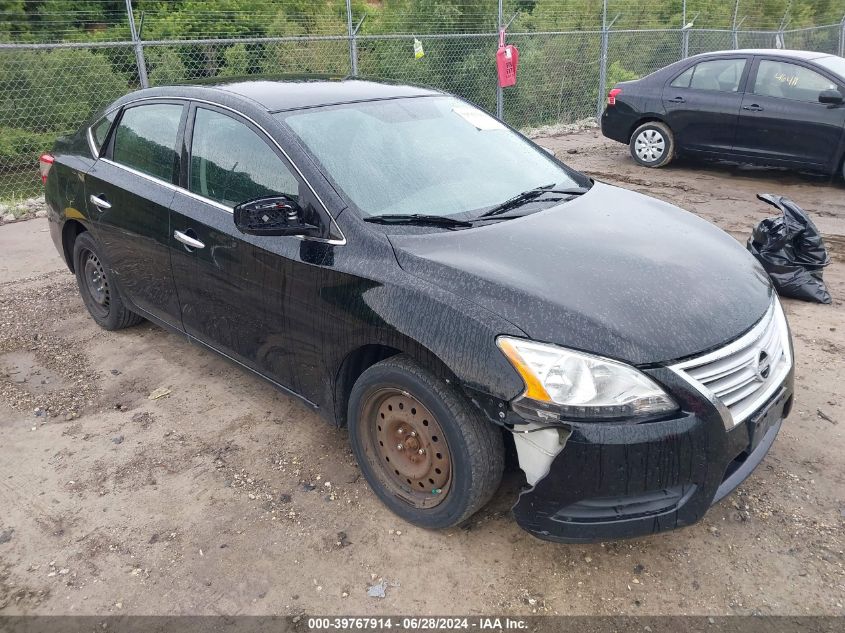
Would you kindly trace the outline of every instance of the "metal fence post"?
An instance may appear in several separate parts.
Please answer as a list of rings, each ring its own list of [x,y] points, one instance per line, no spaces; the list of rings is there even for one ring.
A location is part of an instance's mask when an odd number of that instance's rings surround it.
[[[142,88],[149,88],[149,83],[142,44],[136,27],[132,5],[132,0],[125,0],[132,42],[133,42],[138,72],[139,81]]]
[[[845,57],[845,17],[844,15],[840,25],[839,50],[839,57]]]
[[[607,80],[608,42],[607,8],[608,0],[603,0],[602,11],[602,19],[601,42],[599,65],[599,82],[597,100],[597,119],[600,120],[603,112],[605,101],[605,92]]]
[[[351,2],[351,0],[346,0],[346,8],[347,26],[349,42],[349,52],[351,75],[357,77],[358,73],[357,42],[357,29],[354,29]]]
[[[775,39],[775,48],[782,49],[786,49],[785,36],[785,30],[790,21],[789,17],[790,5],[787,5],[784,15],[780,23]]]
[[[500,84],[497,77],[496,108],[496,117],[503,120],[504,114],[504,94],[503,89]],[[497,35],[497,46],[499,41],[499,34],[504,25],[503,12],[503,0],[498,0]]]
[[[682,13],[682,21],[681,25],[682,43],[681,58],[686,59],[689,55],[689,29],[687,23],[687,0],[683,0]]]
[[[736,0],[733,14],[732,25],[732,33],[733,49],[735,50],[739,48],[738,35],[738,26],[737,22],[739,7],[740,0]]]

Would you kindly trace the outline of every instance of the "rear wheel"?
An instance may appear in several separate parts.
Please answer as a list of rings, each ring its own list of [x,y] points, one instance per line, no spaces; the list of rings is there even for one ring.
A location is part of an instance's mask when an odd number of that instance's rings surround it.
[[[142,321],[141,317],[127,309],[120,298],[98,244],[88,232],[82,232],[76,239],[73,246],[73,256],[74,268],[80,293],[86,307],[97,324],[108,330],[122,329],[136,324]]]
[[[504,448],[500,430],[481,416],[454,387],[420,366],[406,356],[400,354],[368,368],[354,385],[349,402],[349,430],[352,447],[364,475],[376,495],[394,512],[407,521],[426,528],[447,528],[460,524],[485,505],[499,486],[504,467]]]
[[[631,136],[630,145],[630,152],[635,161],[641,165],[654,168],[666,166],[674,157],[675,147],[673,134],[666,124],[659,122],[647,122],[637,128]]]

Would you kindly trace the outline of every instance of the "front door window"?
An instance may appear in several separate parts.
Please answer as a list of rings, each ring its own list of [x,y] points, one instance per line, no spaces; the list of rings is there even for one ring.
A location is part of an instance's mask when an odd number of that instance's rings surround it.
[[[198,108],[196,112],[192,140],[192,154],[190,172],[190,188],[192,192],[230,207],[254,198],[283,194],[298,199],[298,182],[289,169],[265,141],[247,125],[224,114],[204,108]]]
[[[757,95],[817,103],[821,92],[827,90],[837,90],[837,85],[829,79],[805,67],[786,62],[761,59],[752,92]]]

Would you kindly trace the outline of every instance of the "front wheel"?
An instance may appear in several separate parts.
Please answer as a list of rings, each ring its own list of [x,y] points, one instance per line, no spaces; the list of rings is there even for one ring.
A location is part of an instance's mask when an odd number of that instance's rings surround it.
[[[668,126],[660,122],[647,122],[637,128],[631,136],[630,145],[631,155],[638,164],[648,167],[655,168],[666,166],[674,157],[675,147],[673,134]]]
[[[483,418],[457,389],[403,354],[373,365],[362,374],[353,387],[348,406],[349,431],[352,448],[364,475],[376,495],[395,513],[407,521],[424,528],[446,528],[459,525],[486,504],[498,487],[504,470],[504,448],[500,429]]]

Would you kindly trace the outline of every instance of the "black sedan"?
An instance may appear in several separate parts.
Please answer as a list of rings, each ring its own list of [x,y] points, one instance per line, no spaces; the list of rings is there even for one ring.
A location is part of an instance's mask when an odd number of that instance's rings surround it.
[[[640,164],[649,167],[662,167],[679,154],[809,170],[845,176],[845,59],[832,55],[802,51],[766,50],[738,50],[703,54],[680,61],[639,80],[620,83],[611,90],[601,122],[603,134],[609,138],[630,145],[631,156]]]
[[[288,83],[256,81],[138,91],[119,99],[41,159],[52,238],[76,278],[83,301],[97,324],[114,331],[148,319],[230,359],[311,406],[332,424],[346,426],[362,472],[381,501],[407,520],[430,529],[460,525],[495,493],[503,473],[506,442],[513,445],[527,482],[514,512],[521,525],[543,539],[585,541],[641,535],[691,524],[746,477],[765,456],[792,404],[793,370],[791,341],[784,313],[764,271],[735,240],[706,222],[663,202],[597,182],[569,168],[496,119],[453,96],[430,90],[357,81]]]

